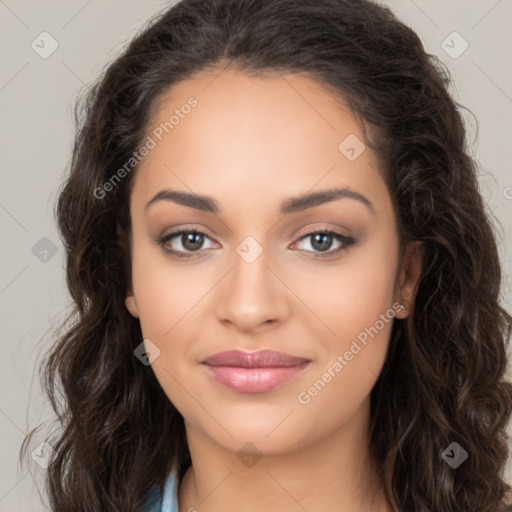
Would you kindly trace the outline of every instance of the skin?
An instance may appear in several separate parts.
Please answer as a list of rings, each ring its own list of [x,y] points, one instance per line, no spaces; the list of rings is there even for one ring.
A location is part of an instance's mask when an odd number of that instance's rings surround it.
[[[389,321],[307,405],[298,402],[298,393],[307,391],[350,346],[354,339],[397,302],[405,306],[394,315],[403,320],[410,311],[421,269],[418,242],[410,243],[400,261],[398,232],[390,196],[373,153],[367,147],[355,161],[349,161],[337,148],[350,133],[363,140],[361,128],[349,109],[315,81],[298,74],[251,76],[230,67],[218,74],[203,72],[167,90],[149,122],[148,134],[193,95],[199,103],[142,161],[133,182],[130,206],[132,225],[132,289],[127,293],[126,307],[140,321],[143,336],[158,346],[160,354],[151,365],[165,393],[184,417],[192,463],[179,488],[179,509],[215,512],[276,510],[283,511],[389,511],[369,456],[370,393],[385,362],[393,320]],[[248,351],[271,349],[310,359],[312,363],[303,373],[273,391],[251,394],[230,390],[211,378],[200,363],[209,355],[235,348]],[[373,205],[375,215],[361,202],[350,198],[337,199],[300,212],[279,216],[279,204],[288,197],[336,187],[347,187],[364,195]],[[202,248],[187,259],[166,254],[157,239],[182,227],[198,229],[206,234]],[[162,199],[144,211],[144,207],[158,191],[167,188],[213,197],[221,209],[215,215]],[[323,228],[352,237],[357,241],[343,252],[333,253],[341,244],[333,238],[326,259],[313,257],[323,253],[306,234]],[[235,249],[249,235],[264,249],[260,256],[249,265]],[[237,455],[249,441],[263,457],[249,468]],[[182,236],[177,236],[167,246],[186,253]]]

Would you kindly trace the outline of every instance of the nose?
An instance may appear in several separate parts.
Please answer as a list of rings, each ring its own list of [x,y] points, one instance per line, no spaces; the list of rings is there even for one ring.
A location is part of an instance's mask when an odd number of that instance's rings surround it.
[[[270,258],[270,251],[264,250],[254,261],[249,262],[235,252],[233,256],[233,268],[223,280],[223,285],[217,289],[217,318],[223,323],[245,333],[257,331],[281,324],[287,319],[290,310],[288,289],[279,278]]]

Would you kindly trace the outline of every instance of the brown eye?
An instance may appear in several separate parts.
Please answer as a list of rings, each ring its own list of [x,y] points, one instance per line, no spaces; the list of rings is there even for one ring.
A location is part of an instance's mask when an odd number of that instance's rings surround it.
[[[312,247],[316,250],[321,251],[325,251],[329,249],[332,245],[334,241],[334,237],[330,234],[324,233],[315,233],[312,237]]]
[[[322,230],[309,233],[300,238],[300,239],[296,244],[302,241],[309,240],[309,246],[313,249],[301,249],[313,253],[313,257],[322,257],[335,254],[345,250],[356,241],[354,238],[345,236],[335,232],[327,230]],[[336,242],[339,244],[337,248],[333,250],[329,250]]]
[[[183,247],[187,250],[194,251],[200,249],[204,243],[204,239],[202,234],[195,232],[188,233],[181,233],[181,243]]]
[[[187,257],[192,256],[203,248],[206,239],[210,239],[206,234],[197,230],[187,229],[183,229],[164,236],[158,242],[164,251],[180,257]]]

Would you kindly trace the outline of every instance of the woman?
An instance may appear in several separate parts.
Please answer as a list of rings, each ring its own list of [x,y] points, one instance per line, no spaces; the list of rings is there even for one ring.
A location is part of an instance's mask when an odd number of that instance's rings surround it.
[[[45,364],[46,388],[64,429],[50,442],[56,453],[47,473],[52,510],[192,511],[271,510],[459,511],[503,512],[511,494],[502,474],[508,457],[506,427],[511,411],[511,385],[504,379],[511,320],[499,303],[501,272],[493,227],[477,189],[476,166],[467,151],[463,121],[447,89],[449,77],[435,58],[426,53],[417,35],[384,7],[366,0],[182,0],[148,26],[109,67],[85,100],[69,173],[57,204],[58,223],[67,253],[67,282],[77,310]],[[64,407],[56,399],[58,380],[63,388]]]

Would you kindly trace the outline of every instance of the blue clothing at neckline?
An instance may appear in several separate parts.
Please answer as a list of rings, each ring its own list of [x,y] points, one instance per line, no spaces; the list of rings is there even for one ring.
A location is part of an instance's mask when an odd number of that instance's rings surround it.
[[[166,481],[163,492],[161,493],[156,485],[150,488],[146,496],[146,500],[143,508],[143,512],[178,512],[178,484],[175,472],[171,472]]]

